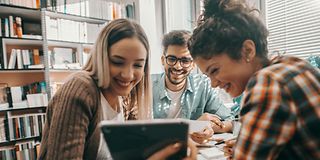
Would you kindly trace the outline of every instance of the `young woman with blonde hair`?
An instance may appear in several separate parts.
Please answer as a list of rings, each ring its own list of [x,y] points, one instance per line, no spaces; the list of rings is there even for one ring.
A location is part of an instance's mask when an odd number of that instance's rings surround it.
[[[92,49],[91,56],[86,64],[81,71],[72,75],[56,93],[51,100],[47,109],[47,119],[42,137],[41,149],[39,159],[109,159],[110,155],[100,132],[99,123],[103,120],[111,120],[122,121],[127,120],[123,117],[136,117],[139,119],[152,119],[151,103],[150,68],[149,44],[146,36],[140,25],[132,21],[124,19],[118,19],[111,22],[102,29]],[[122,96],[130,95],[130,103],[125,110],[122,103]],[[131,108],[135,102],[138,106],[136,112]],[[124,115],[125,112],[130,115]]]

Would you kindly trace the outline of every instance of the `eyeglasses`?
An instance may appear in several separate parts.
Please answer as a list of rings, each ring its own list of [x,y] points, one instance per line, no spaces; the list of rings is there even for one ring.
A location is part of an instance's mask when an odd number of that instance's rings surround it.
[[[192,63],[193,62],[192,58],[185,58],[187,57],[178,58],[174,56],[170,55],[169,55],[165,57],[166,59],[166,63],[170,66],[174,66],[177,62],[178,61],[180,62],[180,66],[185,68],[189,67]]]

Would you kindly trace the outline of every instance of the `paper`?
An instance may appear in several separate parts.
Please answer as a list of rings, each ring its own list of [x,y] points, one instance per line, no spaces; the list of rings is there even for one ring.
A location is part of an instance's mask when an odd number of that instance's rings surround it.
[[[189,133],[198,132],[203,132],[203,130],[207,127],[211,127],[210,121],[208,121],[194,120],[182,119],[180,120],[184,121],[189,124]]]
[[[211,137],[214,139],[225,140],[231,139],[235,137],[233,134],[229,133],[222,133],[220,134],[215,134]]]
[[[214,148],[208,148],[199,150],[199,152],[204,158],[209,160],[210,159],[225,159],[224,154],[225,153],[217,148],[213,147]]]

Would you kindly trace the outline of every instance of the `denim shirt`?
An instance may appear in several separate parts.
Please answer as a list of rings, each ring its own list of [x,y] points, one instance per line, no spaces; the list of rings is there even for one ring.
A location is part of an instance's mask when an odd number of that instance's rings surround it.
[[[217,96],[216,90],[212,88],[210,84],[210,80],[204,75],[198,74],[190,74],[187,78],[187,83],[185,91],[182,93],[181,97],[182,117],[180,118],[191,119],[198,119],[202,114],[206,112],[218,115],[225,120],[232,120],[232,117],[230,109],[226,108],[221,100]],[[164,73],[160,74],[152,74],[153,90],[153,110],[154,118],[167,118],[169,109],[171,103],[171,99],[168,95],[165,85],[165,74]]]

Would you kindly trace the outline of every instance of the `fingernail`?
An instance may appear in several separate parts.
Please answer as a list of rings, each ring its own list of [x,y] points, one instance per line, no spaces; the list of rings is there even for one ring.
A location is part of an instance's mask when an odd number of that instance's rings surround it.
[[[181,147],[181,143],[176,143],[175,144],[174,143],[172,147],[174,148],[172,149],[179,149]]]

